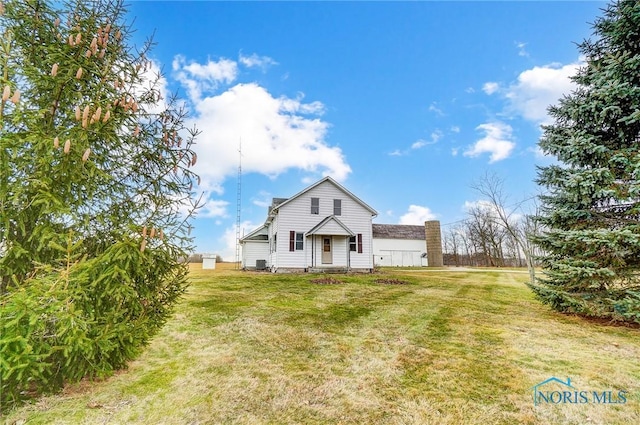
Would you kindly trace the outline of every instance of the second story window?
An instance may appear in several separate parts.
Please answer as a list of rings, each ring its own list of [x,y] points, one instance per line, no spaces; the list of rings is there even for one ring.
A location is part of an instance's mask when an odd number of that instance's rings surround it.
[[[319,214],[319,198],[311,198],[311,214],[315,214],[315,215]]]
[[[333,202],[333,214],[338,216],[341,215],[342,208],[341,207],[341,200],[339,199],[334,199]]]

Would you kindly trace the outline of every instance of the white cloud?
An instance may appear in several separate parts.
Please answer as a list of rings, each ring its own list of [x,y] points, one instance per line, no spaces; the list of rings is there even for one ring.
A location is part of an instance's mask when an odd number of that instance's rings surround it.
[[[431,104],[428,109],[429,111],[434,113],[439,116],[443,116],[445,115],[443,111],[439,108],[437,106],[435,102]]]
[[[516,41],[515,44],[518,49],[518,55],[522,57],[529,57],[529,53],[526,51],[526,47],[527,43]]]
[[[419,139],[411,145],[411,149],[414,150],[419,149],[427,145],[427,142],[421,139]]]
[[[495,210],[493,204],[488,201],[484,200],[476,200],[474,201],[465,201],[462,207],[463,211],[467,212],[473,209],[479,209],[489,211]]]
[[[454,133],[460,133],[461,130],[459,126],[452,126],[450,129],[451,132]]]
[[[251,68],[258,67],[265,71],[271,66],[279,64],[274,60],[267,56],[260,56],[255,53],[251,54],[250,56],[246,56],[240,53],[239,58],[239,62],[246,67]]]
[[[292,169],[302,170],[308,178],[315,180],[321,176],[329,175],[339,181],[344,181],[352,171],[339,147],[331,146],[325,141],[329,124],[320,118],[326,107],[319,101],[305,102],[303,93],[299,93],[293,98],[285,96],[275,97],[264,88],[255,83],[228,85],[235,82],[238,76],[238,63],[224,58],[217,61],[208,60],[204,65],[177,55],[172,64],[173,75],[188,92],[191,115],[185,126],[197,128],[200,132],[193,149],[198,153],[198,161],[193,170],[202,178],[199,189],[206,193],[206,206],[199,214],[211,217],[226,215],[226,206],[212,198],[210,194],[222,194],[225,178],[236,176],[240,157],[239,148],[242,143],[242,173],[257,173],[273,177]],[[241,54],[240,59],[245,66],[264,66],[277,63],[272,59],[254,54],[246,57]]]
[[[483,85],[482,89],[487,95],[491,95],[499,90],[500,87],[498,83],[494,82],[487,82]]]
[[[484,153],[490,153],[490,163],[496,162],[508,158],[515,147],[515,143],[510,140],[512,136],[512,129],[509,125],[502,122],[496,121],[479,125],[476,129],[484,132],[484,137],[476,142],[473,146],[469,147],[463,154],[470,157],[476,157]]]
[[[254,83],[236,85],[220,94],[206,97],[194,103],[195,115],[192,123],[201,131],[195,147],[199,160],[194,170],[202,178],[201,189],[220,192],[222,183],[226,177],[236,175],[239,159],[239,148],[242,141],[242,168],[244,173],[258,173],[274,177],[292,168],[324,176],[329,175],[339,181],[345,180],[351,170],[340,148],[329,146],[325,140],[329,124],[321,120],[313,113],[322,109],[319,102],[304,104],[301,99],[292,99],[285,97],[275,98],[264,88]]]
[[[280,99],[282,103],[281,108],[283,112],[293,113],[312,114],[320,115],[324,114],[325,110],[325,106],[322,102],[316,101],[309,103],[302,103],[304,97],[304,93],[298,92],[295,99],[282,98]]]
[[[150,102],[143,105],[146,112],[153,115],[163,112],[167,107],[166,99],[168,98],[169,93],[167,88],[168,84],[166,77],[162,75],[160,64],[150,59],[141,70],[140,74],[141,80],[131,88],[136,98],[140,99],[142,95],[153,90],[159,95],[159,99],[155,102]]]
[[[412,150],[418,150],[428,145],[431,145],[436,143],[440,140],[443,135],[442,131],[436,129],[431,135],[431,140],[428,141],[423,139],[419,139],[412,143],[408,149],[402,150],[396,149],[388,154],[390,156],[402,156],[409,155]]]
[[[520,115],[530,121],[540,124],[549,123],[550,119],[547,113],[547,108],[558,101],[564,94],[568,94],[575,88],[575,84],[569,78],[575,74],[582,63],[577,62],[566,65],[553,64],[542,66],[537,66],[531,69],[523,71],[518,77],[517,81],[509,86],[505,95],[509,102],[509,109],[513,112]]]
[[[427,143],[430,144],[434,144],[438,142],[443,136],[443,132],[441,130],[437,129],[438,130],[433,131],[430,136],[431,136],[431,143]]]
[[[416,205],[410,205],[407,213],[403,214],[400,218],[399,224],[414,225],[422,225],[426,221],[435,219],[437,217],[428,207]]]
[[[224,58],[217,61],[208,60],[204,65],[193,61],[187,63],[185,58],[180,55],[176,55],[173,61],[172,66],[176,78],[188,91],[189,98],[193,101],[198,101],[202,97],[203,93],[214,91],[223,83],[229,84],[235,81],[237,77],[238,71],[237,62]]]
[[[498,222],[502,222],[499,216],[507,217],[509,221],[516,222],[522,218],[522,215],[514,210],[503,207],[505,206],[495,205],[490,201],[480,199],[482,200],[470,201],[465,201],[463,205],[462,210],[467,213],[473,210],[480,210],[492,217]]]
[[[271,205],[272,197],[270,193],[265,191],[260,191],[257,197],[252,198],[252,203],[257,206],[264,208],[266,208],[270,206]]]
[[[455,147],[451,149],[451,152],[452,156],[457,156],[459,152],[459,147]]]
[[[207,199],[204,204],[202,208],[197,211],[198,217],[205,217],[209,218],[214,217],[227,217],[227,207],[229,203],[223,200]]]
[[[224,233],[218,240],[218,245],[223,247],[217,254],[221,256],[226,261],[235,261],[236,245],[236,227],[234,225],[225,229]],[[245,221],[240,224],[240,238],[261,226],[263,224],[256,224],[249,221]],[[242,250],[240,247],[240,256],[242,256]]]

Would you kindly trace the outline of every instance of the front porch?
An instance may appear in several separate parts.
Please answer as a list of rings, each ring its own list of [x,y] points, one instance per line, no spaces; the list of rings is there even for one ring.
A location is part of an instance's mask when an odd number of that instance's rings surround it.
[[[355,236],[353,232],[334,216],[328,216],[304,235],[308,241],[307,246],[310,247],[309,254],[308,271],[314,273],[344,273],[350,271],[350,261],[349,242],[350,238]]]

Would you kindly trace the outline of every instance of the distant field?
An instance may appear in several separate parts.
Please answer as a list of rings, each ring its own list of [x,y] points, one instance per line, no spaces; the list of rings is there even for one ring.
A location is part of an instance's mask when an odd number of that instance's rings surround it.
[[[321,276],[237,272],[228,264],[218,264],[216,270],[201,270],[200,265],[192,265],[192,285],[176,313],[139,359],[131,363],[129,369],[101,382],[85,382],[68,386],[62,394],[39,399],[4,418],[8,424],[463,424],[640,424],[640,330],[599,324],[555,313],[537,302],[524,284],[527,274],[506,272],[389,270],[377,275],[328,275],[341,282],[332,284]],[[572,389],[555,382],[546,385],[547,394],[569,390],[564,403],[543,402],[534,407],[533,386],[551,377],[571,380]],[[608,403],[572,398],[584,392],[590,399],[592,392],[609,394]],[[620,390],[627,403],[618,403]]]

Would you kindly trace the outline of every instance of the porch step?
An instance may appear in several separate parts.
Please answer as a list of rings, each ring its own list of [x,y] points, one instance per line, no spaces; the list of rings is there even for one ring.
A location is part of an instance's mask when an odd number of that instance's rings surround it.
[[[309,268],[308,271],[310,273],[326,273],[333,274],[346,273],[348,272],[348,268],[344,267],[316,267],[312,268]]]

